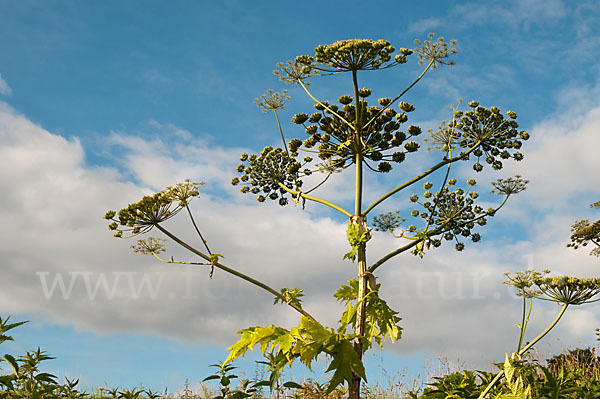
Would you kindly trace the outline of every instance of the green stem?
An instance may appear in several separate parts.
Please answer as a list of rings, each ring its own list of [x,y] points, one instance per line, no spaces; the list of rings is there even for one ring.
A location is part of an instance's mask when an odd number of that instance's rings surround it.
[[[199,251],[180,239],[164,228],[159,224],[155,224],[156,227],[167,236],[177,243],[191,252],[210,262],[216,267],[224,271],[242,279],[267,291],[278,298],[303,315],[315,321],[318,321],[316,319],[303,309],[295,304],[287,301],[285,297],[274,289],[267,285],[251,277],[226,266],[218,262],[213,263],[211,257]]]
[[[477,144],[472,147],[467,151],[454,158],[445,159],[440,162],[421,174],[390,191],[370,205],[363,213],[364,216],[379,204],[394,194],[418,181],[431,174],[440,168],[448,164],[455,162],[464,158],[477,148],[481,143],[477,141]]]
[[[307,88],[301,80],[298,80],[299,84],[303,87],[305,91],[311,99],[337,117],[343,122],[345,123],[352,128],[354,127],[353,125],[334,111],[326,105],[321,102],[314,97]]]
[[[315,186],[313,187],[304,194],[307,194],[315,190],[327,181],[332,174],[332,172],[329,172],[325,178],[325,179]]]
[[[301,192],[290,189],[286,186],[280,182],[277,182],[279,186],[288,192],[293,195],[299,195],[303,198],[326,205],[336,210],[351,218],[352,214],[339,206],[328,201],[317,197],[311,196]]]
[[[366,218],[361,216],[363,183],[363,157],[362,126],[361,122],[362,116],[358,87],[357,70],[352,71],[355,105],[355,115],[354,138],[356,173],[355,178],[355,207],[354,214],[351,218],[351,222],[366,229]],[[366,311],[366,301],[365,301],[368,276],[366,272],[366,242],[360,242],[358,249],[358,290],[357,297],[358,307],[356,312],[354,349],[360,359],[362,357],[364,349],[361,339],[365,333]],[[355,374],[349,387],[348,399],[360,399],[361,376]]]
[[[535,344],[539,341],[556,325],[563,315],[568,307],[568,303],[564,303],[559,313],[552,323],[537,337],[526,346],[518,352],[519,357],[526,352]],[[502,376],[504,374],[504,370],[501,370],[490,383],[483,392],[479,395],[478,399],[484,399],[487,394],[491,389],[498,381]]]
[[[380,116],[385,110],[391,106],[398,100],[416,84],[427,72],[433,64],[435,60],[431,60],[427,66],[424,70],[414,82],[410,85],[400,94],[395,98],[392,101],[392,102],[385,107],[363,126],[366,127]]]
[[[526,298],[523,294],[523,316],[521,325],[521,329],[519,341],[517,349],[517,353],[520,351],[526,327],[528,323],[532,309],[532,303],[533,299],[532,297],[528,298],[530,299],[530,303],[528,313],[527,311],[527,316],[525,316]],[[522,293],[525,294],[525,290],[523,289]]]
[[[363,165],[361,131],[362,133],[361,120],[361,112],[358,89],[357,71],[352,71],[355,100],[355,124],[354,128],[355,132],[355,138],[356,153],[355,160],[356,166],[355,189],[355,216],[361,215],[362,191]]]
[[[525,329],[526,308],[526,302],[525,291],[523,287],[521,291],[523,295],[522,316],[522,322],[520,325],[520,334],[517,348],[516,352],[518,353],[521,347]]]
[[[207,244],[207,242],[204,238],[199,230],[199,229],[196,224],[192,214],[187,204],[187,202],[185,206],[189,216],[195,229],[204,245],[210,255],[212,255],[212,253]]]
[[[280,133],[283,143],[285,149],[289,158],[291,159],[291,158],[286,141],[285,140],[284,136],[280,122],[276,109],[273,110],[273,111],[276,117],[277,122]]]

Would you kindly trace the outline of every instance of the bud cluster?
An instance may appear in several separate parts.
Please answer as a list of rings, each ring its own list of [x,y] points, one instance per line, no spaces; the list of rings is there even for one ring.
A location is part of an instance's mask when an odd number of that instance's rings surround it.
[[[570,238],[570,243],[566,245],[575,249],[586,246],[590,243],[596,246],[590,253],[590,255],[600,256],[600,219],[592,223],[587,219],[585,220],[580,220],[571,226],[572,234]],[[591,207],[595,208],[600,207],[600,201],[591,204]]]
[[[566,276],[561,276],[557,277],[539,277],[534,279],[534,283],[538,286],[542,294],[539,298],[563,304],[578,305],[589,302],[594,302],[599,299],[593,300],[591,299],[600,292],[600,278],[583,279]]]
[[[192,182],[186,179],[186,181],[149,196],[144,196],[140,201],[130,204],[117,212],[111,210],[106,213],[104,218],[112,221],[108,226],[110,230],[115,231],[114,236],[118,238],[122,237],[124,232],[129,232],[132,236],[145,233],[151,230],[154,226],[171,218],[188,205],[191,200],[199,195],[199,187],[205,183],[199,182]]]
[[[529,134],[525,131],[519,131],[515,112],[507,111],[507,118],[505,118],[497,107],[486,108],[479,105],[478,101],[472,101],[468,104],[471,109],[465,112],[461,111],[455,111],[453,120],[443,124],[429,139],[435,148],[439,148],[446,153],[455,149],[469,149],[476,147],[471,153],[478,159],[472,168],[479,173],[485,167],[480,161],[482,157],[495,171],[503,168],[502,160],[512,159],[519,161],[523,159],[523,154],[518,151],[522,145],[522,141],[529,140]]]
[[[298,156],[298,150],[302,147],[307,151],[316,152],[320,159],[333,161],[340,167],[353,162],[357,153],[361,153],[365,160],[370,160],[377,163],[376,169],[380,172],[389,172],[392,168],[392,163],[400,163],[404,161],[407,153],[416,152],[420,147],[418,143],[409,139],[421,135],[421,128],[414,125],[408,126],[405,132],[399,129],[408,119],[407,113],[414,111],[414,105],[402,101],[398,104],[400,112],[388,107],[393,100],[386,98],[380,98],[377,106],[369,106],[365,98],[370,95],[370,90],[362,89],[358,92],[360,97],[359,104],[362,121],[371,121],[368,125],[360,130],[361,138],[357,140],[355,134],[356,110],[353,97],[348,95],[342,96],[338,99],[339,104],[319,103],[315,105],[316,112],[310,115],[303,113],[294,115],[291,122],[304,126],[306,134],[310,136],[303,141],[299,139],[290,140],[289,147],[292,156]]]
[[[410,215],[424,220],[426,224],[426,230],[433,228],[441,228],[442,236],[446,241],[456,240],[455,248],[460,251],[464,248],[464,244],[460,241],[460,237],[470,237],[473,242],[478,242],[481,238],[479,234],[472,232],[476,225],[484,226],[487,222],[486,218],[494,215],[494,209],[485,210],[473,202],[480,196],[471,188],[477,184],[472,178],[467,181],[468,189],[455,188],[456,179],[449,179],[444,187],[434,194],[431,190],[433,184],[429,182],[424,183],[423,201],[419,201],[419,197],[414,194],[409,198],[411,202],[419,204],[425,209],[421,211],[414,209]],[[441,245],[441,239],[432,239],[431,243],[436,247]],[[413,228],[416,232],[416,228],[413,224],[409,229]]]
[[[383,69],[406,63],[407,57],[413,53],[412,49],[402,48],[392,61],[392,55],[396,50],[387,40],[354,39],[338,41],[329,45],[321,45],[315,48],[315,56],[302,55],[297,57],[292,61],[278,64],[279,69],[273,72],[287,83],[293,83],[297,84],[312,76],[321,75],[351,71]]]
[[[260,155],[249,155],[245,153],[239,159],[243,162],[238,165],[236,169],[240,176],[232,179],[231,182],[233,186],[242,185],[241,192],[256,194],[258,202],[264,202],[267,198],[273,200],[278,200],[280,205],[287,205],[288,200],[285,196],[287,192],[283,186],[291,190],[302,186],[302,182],[299,177],[302,164],[289,156],[283,149],[269,146],[264,148]],[[311,158],[306,158],[305,163],[310,162]]]

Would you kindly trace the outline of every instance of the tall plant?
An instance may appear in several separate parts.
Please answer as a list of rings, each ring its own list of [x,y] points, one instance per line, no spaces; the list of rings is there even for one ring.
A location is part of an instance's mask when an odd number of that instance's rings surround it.
[[[425,141],[440,153],[436,162],[399,185],[394,179],[393,188],[368,205],[364,199],[366,180],[374,176],[366,173],[385,174],[398,167],[420,149],[419,139],[423,130],[415,125],[405,126],[415,106],[402,99],[427,73],[443,65],[454,64],[450,57],[456,53],[454,40],[449,42],[431,35],[413,49],[401,48],[395,56],[396,49],[386,40],[346,40],[316,47],[314,56],[303,55],[280,65],[277,74],[287,83],[299,85],[314,102],[315,112],[295,114],[291,122],[304,128],[307,138],[286,140],[278,112],[289,98],[285,92],[269,91],[256,101],[264,111],[274,113],[283,147],[266,147],[258,154],[242,154],[232,185],[241,186],[241,192],[255,195],[258,201],[274,200],[280,204],[316,202],[348,217],[347,237],[351,249],[342,257],[357,264],[357,278],[341,286],[333,296],[347,305],[336,328],[325,327],[302,306],[303,288],[276,289],[221,262],[221,255],[211,251],[189,208],[190,201],[199,194],[200,183],[186,181],[129,205],[118,212],[109,211],[105,216],[116,237],[128,237],[146,233],[155,228],[200,258],[201,262],[178,262],[197,264],[220,269],[268,291],[275,297],[275,303],[285,303],[300,314],[299,325],[289,330],[278,326],[250,327],[239,331],[240,340],[230,347],[226,363],[236,359],[257,344],[269,360],[269,368],[274,373],[298,360],[310,367],[320,353],[332,359],[327,370],[333,372],[327,392],[346,382],[351,399],[359,399],[361,381],[367,378],[361,356],[375,343],[381,346],[386,337],[393,342],[401,337],[400,316],[380,296],[376,273],[389,260],[408,251],[421,257],[446,241],[453,241],[457,251],[463,250],[465,238],[477,242],[482,237],[475,230],[486,223],[506,202],[510,196],[524,190],[527,182],[519,176],[498,180],[494,185],[494,192],[504,198],[495,208],[485,209],[477,203],[476,180],[469,179],[462,185],[451,174],[453,165],[460,161],[470,161],[475,172],[480,172],[486,164],[496,171],[502,169],[504,160],[521,160],[523,156],[519,150],[529,134],[518,129],[516,112],[508,111],[504,114],[496,107],[485,108],[475,101],[469,102],[467,111],[454,108],[450,119],[442,123]],[[359,85],[360,73],[392,68],[405,64],[410,56],[416,54],[424,70],[393,98],[383,97],[369,104],[372,91]],[[332,174],[350,170],[354,175],[354,206],[350,209],[315,195],[316,190],[324,185]],[[337,102],[318,99],[309,89],[309,78],[347,73],[350,77],[350,92],[338,98]],[[389,232],[400,240],[398,246],[382,258],[368,264],[367,245],[373,238],[372,229]],[[163,227],[163,222],[181,212],[187,214],[201,242],[200,250]],[[382,202],[409,191],[407,197],[414,208],[404,218],[398,211],[372,217],[370,225],[367,218]],[[166,263],[179,263],[159,257],[164,248],[164,239],[139,239],[134,251],[153,255]],[[321,179],[311,187],[306,187],[310,175],[320,175]],[[418,183],[423,185],[423,193],[414,193]]]

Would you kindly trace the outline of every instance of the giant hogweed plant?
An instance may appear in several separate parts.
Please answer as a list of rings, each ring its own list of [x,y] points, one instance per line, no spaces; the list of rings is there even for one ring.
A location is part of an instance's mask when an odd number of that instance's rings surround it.
[[[464,240],[478,241],[482,238],[476,230],[498,211],[512,195],[524,190],[527,182],[519,176],[497,180],[493,191],[504,198],[496,207],[486,209],[478,203],[475,179],[468,179],[462,185],[452,176],[453,166],[460,161],[470,162],[475,172],[479,172],[487,165],[496,171],[502,169],[504,161],[523,159],[519,150],[529,134],[518,129],[515,111],[503,113],[495,106],[487,108],[472,100],[465,111],[454,107],[449,120],[445,121],[423,141],[439,153],[438,161],[400,184],[394,176],[391,189],[369,205],[363,199],[368,171],[384,175],[413,157],[421,147],[422,128],[406,124],[415,105],[403,100],[406,93],[426,75],[440,66],[454,64],[450,57],[456,53],[455,42],[429,36],[427,40],[415,42],[417,47],[396,49],[386,40],[346,40],[316,47],[314,56],[302,55],[279,65],[276,73],[284,82],[299,85],[314,102],[314,112],[294,114],[291,122],[304,128],[304,138],[286,139],[278,113],[289,98],[286,91],[279,93],[271,90],[255,101],[266,113],[274,113],[283,147],[266,147],[258,154],[242,154],[232,185],[241,187],[241,193],[255,195],[258,202],[277,201],[280,205],[316,203],[326,206],[348,218],[347,238],[351,249],[342,257],[356,264],[357,277],[342,286],[333,296],[347,305],[336,328],[326,327],[302,305],[303,288],[274,288],[221,262],[222,255],[211,251],[189,207],[190,201],[198,195],[201,183],[186,181],[129,205],[117,212],[109,211],[105,216],[115,237],[124,238],[144,234],[155,229],[196,255],[200,261],[186,262],[160,258],[164,248],[164,239],[141,239],[133,247],[136,252],[152,255],[164,262],[204,265],[210,269],[211,277],[215,268],[236,276],[271,293],[277,303],[286,304],[300,314],[299,324],[291,330],[274,325],[250,327],[239,331],[240,340],[230,347],[226,363],[233,361],[258,344],[269,361],[269,371],[276,373],[297,360],[310,367],[319,354],[330,358],[328,370],[333,373],[328,386],[329,393],[342,384],[347,384],[350,399],[359,398],[361,381],[367,379],[361,356],[375,343],[381,346],[386,338],[393,342],[401,338],[400,316],[380,296],[376,273],[389,260],[405,252],[422,257],[445,241],[453,242],[457,251],[464,249]],[[359,86],[359,76],[364,71],[375,71],[397,67],[405,63],[415,54],[423,68],[420,74],[393,98],[385,97],[369,102],[373,91]],[[349,209],[317,195],[317,189],[323,186],[332,174],[347,171],[354,175],[354,206]],[[334,101],[318,99],[309,89],[311,79],[335,74],[348,74],[351,82],[349,92]],[[399,240],[397,246],[381,258],[369,263],[366,250],[374,229],[390,233]],[[200,248],[184,241],[162,224],[180,212],[187,214],[200,240]],[[404,194],[413,208],[407,215],[394,212],[374,216],[370,226],[367,219],[386,199]],[[321,177],[315,185],[307,187],[316,175]],[[419,184],[424,191],[415,194]]]

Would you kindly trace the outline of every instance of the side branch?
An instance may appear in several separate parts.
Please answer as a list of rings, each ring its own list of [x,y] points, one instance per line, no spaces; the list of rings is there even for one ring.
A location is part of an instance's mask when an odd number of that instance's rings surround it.
[[[420,243],[426,240],[428,238],[422,238],[414,241],[391,252],[383,257],[371,266],[368,271],[372,273],[380,266],[387,261],[395,256],[408,250],[414,247]],[[432,236],[443,233],[447,231],[446,226],[451,221],[447,221],[447,222],[443,224],[435,229],[431,230],[428,236]],[[478,217],[460,224],[462,226],[488,216],[490,215],[485,214]],[[502,203],[494,210],[494,213],[501,209],[504,205],[508,199],[510,195],[507,195],[504,199]]]
[[[391,103],[384,107],[372,118],[362,127],[365,128],[371,123],[379,117],[386,109],[390,107],[398,100],[407,92],[419,82],[421,78],[425,75],[433,64],[435,59],[432,59],[422,73],[416,78],[414,82],[410,85],[402,92],[398,96],[393,99]]]
[[[323,204],[328,206],[336,210],[349,217],[352,217],[352,214],[341,207],[326,200],[317,197],[311,196],[301,192],[290,189],[286,186],[280,182],[277,182],[279,186],[285,190],[289,193],[296,196],[300,195],[302,198]]]
[[[351,128],[354,129],[354,125],[353,125],[334,111],[329,107],[321,102],[313,96],[307,88],[302,82],[303,81],[299,80],[299,83],[303,88],[310,98],[318,104],[322,106],[327,110],[330,112]]]
[[[210,256],[207,255],[199,251],[180,239],[158,224],[155,224],[156,227],[167,236],[177,243],[191,252],[210,262],[214,266],[224,271],[240,278],[267,291],[278,298],[303,315],[317,322],[317,320],[307,312],[299,306],[286,300],[284,296],[269,286],[253,278],[217,262],[212,263]]]
[[[443,160],[431,168],[424,172],[418,175],[412,179],[397,187],[390,191],[370,205],[362,214],[364,216],[368,214],[371,210],[391,196],[429,175],[431,174],[440,168],[448,164],[453,163],[466,157],[480,145],[480,141],[478,143],[465,152],[456,157]]]

